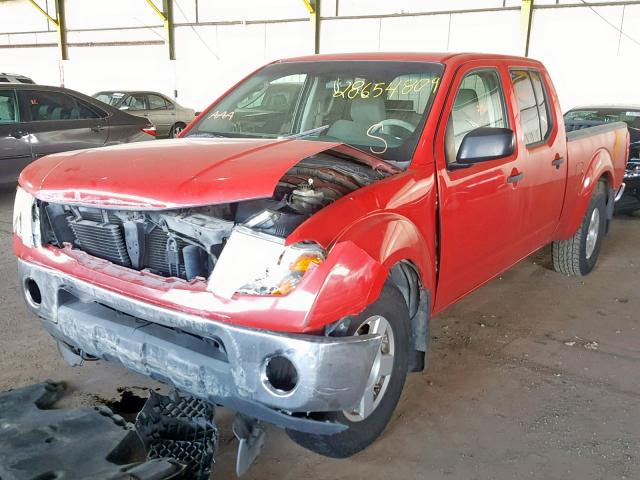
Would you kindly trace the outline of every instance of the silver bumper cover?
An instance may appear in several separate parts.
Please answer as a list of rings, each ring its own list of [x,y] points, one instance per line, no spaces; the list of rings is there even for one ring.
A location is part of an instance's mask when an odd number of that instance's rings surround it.
[[[18,260],[19,275],[28,307],[42,319],[44,327],[59,341],[88,355],[120,363],[127,368],[172,385],[180,390],[281,426],[301,430],[330,434],[341,430],[344,426],[310,420],[293,412],[340,411],[356,405],[363,393],[381,338],[373,335],[341,338],[272,332],[238,327],[159,307],[123,296],[44,267]],[[297,369],[298,383],[291,392],[276,391],[264,380],[265,364],[274,355],[285,356]],[[38,305],[26,291],[27,280],[34,280],[42,297]]]

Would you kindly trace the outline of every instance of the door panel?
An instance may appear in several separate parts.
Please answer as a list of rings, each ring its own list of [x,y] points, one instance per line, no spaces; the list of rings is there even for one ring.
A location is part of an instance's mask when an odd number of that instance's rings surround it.
[[[167,136],[175,120],[175,109],[168,109],[169,106],[174,107],[167,102],[162,96],[153,94],[147,94],[148,117],[155,125],[159,136]]]
[[[32,149],[32,153],[35,158],[54,153],[72,150],[100,147],[106,143],[108,136],[108,126],[106,118],[101,118],[98,113],[71,95],[57,91],[31,90],[22,90],[20,94],[20,99],[31,119],[29,127]]]
[[[527,246],[530,252],[550,242],[559,220],[564,199],[567,171],[567,162],[564,157],[566,150],[566,138],[563,131],[560,135],[558,129],[558,116],[562,113],[552,110],[549,92],[548,83],[543,81],[539,72],[533,69],[514,69],[510,71],[519,112],[516,119],[522,125],[524,133],[522,140],[523,147],[521,151],[527,174],[522,186],[527,191],[525,213],[526,223],[522,234],[527,237]]]
[[[522,210],[525,197],[519,181],[509,181],[521,174],[526,175],[522,159],[516,153],[505,158],[483,162],[464,169],[454,169],[455,154],[466,133],[482,126],[514,128],[513,112],[505,98],[503,85],[509,82],[507,69],[472,62],[458,71],[436,137],[436,161],[438,172],[440,227],[440,246],[439,285],[436,296],[436,310],[440,310],[510,266],[521,258],[523,249],[520,234],[522,226]]]
[[[31,153],[30,138],[27,131],[26,124],[21,122],[19,109],[16,92],[12,89],[2,89],[0,92],[0,184],[7,184],[15,182],[20,172],[32,159]]]

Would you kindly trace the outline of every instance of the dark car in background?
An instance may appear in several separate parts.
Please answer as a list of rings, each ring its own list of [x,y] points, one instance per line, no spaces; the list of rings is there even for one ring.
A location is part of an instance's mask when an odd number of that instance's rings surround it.
[[[16,181],[21,170],[32,161],[45,155],[66,151],[148,140],[153,139],[154,127],[149,121],[126,113],[97,101],[92,98],[77,92],[63,88],[15,83],[0,83],[0,185],[12,184]]]
[[[0,83],[15,83],[32,84],[36,83],[30,78],[20,74],[14,74],[10,73],[0,72]]]
[[[146,118],[156,126],[158,137],[165,137],[172,138],[177,137],[180,133],[195,117],[195,111],[190,108],[184,107],[161,93],[148,91],[102,91],[93,95],[94,98],[114,107],[140,117]]]
[[[624,179],[626,187],[621,199],[616,204],[616,213],[627,213],[640,212],[640,105],[618,105],[616,106],[589,106],[573,108],[564,115],[565,123],[567,131],[577,130],[593,126],[617,122],[623,122],[627,124],[630,136],[630,153]]]

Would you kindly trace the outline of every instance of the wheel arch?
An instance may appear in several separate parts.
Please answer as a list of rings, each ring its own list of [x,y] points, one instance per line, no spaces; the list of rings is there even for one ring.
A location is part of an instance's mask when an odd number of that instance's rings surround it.
[[[574,184],[567,186],[566,208],[561,217],[557,234],[553,240],[565,240],[571,238],[580,226],[594,191],[601,182],[605,180],[607,187],[607,213],[612,215],[613,207],[614,166],[612,157],[606,148],[599,148],[593,155],[583,173],[575,176],[573,180],[568,180]]]

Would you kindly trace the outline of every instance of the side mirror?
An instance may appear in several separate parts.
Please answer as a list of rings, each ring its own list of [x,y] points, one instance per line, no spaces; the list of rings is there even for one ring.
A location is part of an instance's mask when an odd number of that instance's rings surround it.
[[[119,110],[120,110],[124,111],[129,110],[129,106],[125,105],[124,105],[120,107],[119,106]]]
[[[460,166],[470,166],[473,164],[506,157],[514,153],[515,149],[515,134],[511,129],[505,128],[482,127],[473,130],[466,134],[463,139],[457,154],[456,163]]]

